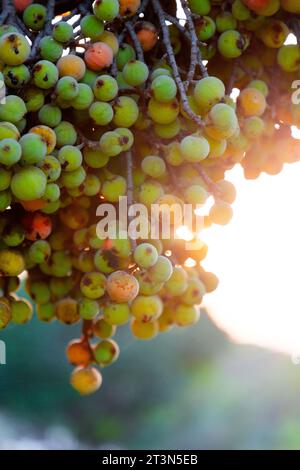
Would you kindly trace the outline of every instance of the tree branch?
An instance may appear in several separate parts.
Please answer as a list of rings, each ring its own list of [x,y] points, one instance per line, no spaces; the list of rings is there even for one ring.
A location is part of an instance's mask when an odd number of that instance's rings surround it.
[[[193,112],[189,105],[184,85],[180,76],[170,39],[168,28],[165,21],[165,15],[159,0],[152,0],[153,7],[157,14],[162,31],[163,35],[163,39],[167,54],[170,65],[172,67],[174,78],[176,82],[180,95],[182,103],[183,108],[189,117],[202,127],[203,123],[200,117]]]
[[[133,171],[133,163],[132,154],[130,150],[126,152],[125,157],[126,157],[127,175],[126,179],[127,181],[127,193],[128,209],[133,203],[133,194],[134,190],[133,177],[132,173]],[[132,248],[133,251],[136,247],[136,240],[131,238],[130,237]],[[129,221],[130,223],[131,218],[132,217],[128,217]]]
[[[132,41],[136,50],[137,56],[139,61],[144,61],[144,56],[142,47],[140,42],[136,34],[135,30],[131,21],[126,21],[125,24],[125,26],[129,33]]]
[[[193,20],[190,10],[186,2],[186,0],[182,0],[182,6],[186,16],[191,39],[191,55],[190,68],[187,77],[188,84],[194,77],[196,65],[198,64],[202,74],[204,78],[208,75],[205,67],[203,64],[200,50],[198,46],[198,40]]]

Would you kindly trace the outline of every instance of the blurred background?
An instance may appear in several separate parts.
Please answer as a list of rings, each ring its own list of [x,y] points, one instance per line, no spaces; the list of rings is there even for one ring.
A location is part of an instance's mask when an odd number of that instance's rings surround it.
[[[7,364],[0,367],[0,449],[114,449],[300,449],[300,409],[299,405],[300,387],[300,367],[293,363],[290,356],[271,352],[255,346],[233,344],[225,334],[213,325],[208,315],[204,311],[198,325],[187,330],[176,329],[149,342],[140,342],[131,338],[125,327],[119,340],[122,355],[115,365],[103,371],[104,381],[101,390],[91,397],[81,397],[67,384],[70,369],[64,357],[64,348],[68,340],[77,335],[77,327],[64,327],[58,323],[42,324],[35,320],[30,324],[19,327],[11,327],[2,335],[7,345]]]

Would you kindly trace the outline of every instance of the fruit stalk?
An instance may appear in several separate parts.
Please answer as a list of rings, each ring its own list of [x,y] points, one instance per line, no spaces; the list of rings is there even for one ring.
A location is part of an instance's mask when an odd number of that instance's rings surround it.
[[[183,108],[190,118],[202,127],[203,124],[201,118],[194,113],[190,107],[188,101],[187,96],[183,82],[180,75],[170,40],[170,37],[166,22],[164,11],[162,8],[159,0],[152,0],[153,7],[157,14],[162,31],[163,35],[163,41],[167,54],[170,65],[172,68],[174,76],[180,95],[182,103]]]

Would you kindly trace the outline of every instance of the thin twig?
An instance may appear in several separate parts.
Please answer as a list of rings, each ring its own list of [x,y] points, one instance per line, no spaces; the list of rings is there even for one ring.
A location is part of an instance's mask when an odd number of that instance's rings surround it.
[[[14,20],[17,27],[25,36],[29,37],[30,40],[33,40],[34,38],[34,36],[31,31],[30,32],[18,16],[16,15]]]
[[[81,144],[85,144],[83,145],[89,148],[99,148],[100,146],[100,145],[99,141],[93,141],[87,138],[80,129],[76,128],[76,130],[81,142]]]
[[[168,28],[165,21],[165,15],[159,0],[152,0],[153,7],[157,14],[159,20],[163,35],[163,39],[167,54],[170,65],[172,67],[174,78],[176,82],[180,95],[182,103],[183,108],[189,117],[202,127],[203,123],[200,117],[195,114],[190,107],[188,101],[185,88],[179,73],[178,67],[176,61],[170,39]]]
[[[12,0],[2,0],[2,11],[0,17],[0,24],[2,25],[7,19],[15,10],[14,11],[14,6]]]
[[[115,57],[114,56],[113,62],[111,66],[111,67],[110,71],[112,76],[115,78],[117,77],[118,71],[118,70]]]
[[[33,61],[38,55],[39,45],[41,40],[44,36],[45,35],[44,30],[41,30],[37,36],[36,37],[32,45],[30,56],[29,55],[28,61]]]
[[[49,34],[51,32],[52,26],[52,21],[54,17],[55,1],[56,0],[49,0],[47,6],[47,14],[46,18],[45,27],[44,25],[45,34]]]
[[[202,74],[205,78],[208,74],[206,69],[203,63],[201,54],[200,50],[198,46],[198,40],[195,27],[191,13],[189,8],[186,2],[186,0],[181,1],[184,12],[187,18],[187,22],[191,38],[191,60],[190,67],[187,78],[188,82],[193,79],[195,72],[196,65],[198,64]]]
[[[294,35],[296,36],[297,42],[299,46],[300,44],[300,19],[298,18],[294,18],[293,16],[291,23]]]
[[[137,57],[140,61],[144,61],[144,56],[142,47],[140,42],[137,36],[134,28],[131,22],[130,21],[126,21],[125,24],[125,26],[128,31],[132,41],[135,47],[137,55]]]
[[[202,165],[195,165],[201,177],[205,183],[210,194],[216,197],[219,195],[220,191],[217,185],[209,177],[205,171],[201,166]]]
[[[91,0],[84,0],[86,1],[81,1],[78,7],[82,15],[85,15],[89,13],[90,12],[91,2],[92,4]]]
[[[139,8],[134,16],[130,18],[130,23],[134,26],[136,22],[140,20],[140,16],[139,15],[144,12],[148,5],[150,0],[143,0]],[[126,27],[125,29],[124,27],[119,36],[119,44],[121,44],[125,36],[126,32]]]
[[[241,60],[238,61],[238,66],[245,74],[250,76],[250,77],[254,78],[256,77],[256,73],[243,64]]]
[[[33,61],[38,55],[40,42],[42,38],[51,32],[52,25],[52,21],[54,16],[55,0],[49,0],[47,8],[47,14],[45,24],[43,28],[36,37],[32,45],[32,47],[30,55],[28,61]]]
[[[134,190],[133,177],[132,173],[133,171],[133,163],[132,154],[130,150],[125,153],[126,158],[127,174],[126,172],[127,178],[126,176],[127,184],[127,194],[128,208],[130,208],[133,203],[133,194]],[[136,247],[136,240],[130,237],[132,247],[133,251]],[[131,218],[129,215],[128,220],[130,223]]]
[[[173,24],[186,38],[187,39],[190,41],[190,36],[188,30],[180,23],[179,19],[167,13],[165,13],[165,16],[166,20]]]
[[[229,95],[230,95],[234,86],[237,77],[238,67],[238,62],[236,59],[233,64],[232,71],[226,89],[226,94]]]
[[[197,49],[198,51],[197,38],[194,30],[194,26],[193,21],[190,14],[190,11],[185,2],[186,1],[182,1],[182,6],[187,18],[187,22],[189,30],[190,36],[191,45],[190,48],[190,64],[187,76],[185,87],[188,89],[191,81],[194,77],[197,63]]]
[[[173,24],[184,36],[190,43],[191,41],[191,37],[189,31],[180,23],[179,19],[167,13],[165,13],[165,16],[166,20]],[[197,37],[197,44],[200,46],[205,46],[208,44],[207,43],[200,41]]]

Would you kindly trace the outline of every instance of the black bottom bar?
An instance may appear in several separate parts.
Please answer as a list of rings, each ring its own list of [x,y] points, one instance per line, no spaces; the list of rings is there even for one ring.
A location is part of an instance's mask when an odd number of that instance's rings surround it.
[[[189,465],[196,468],[205,464],[214,464],[229,465],[234,468],[241,465],[261,464],[267,464],[274,463],[286,466],[288,462],[295,462],[299,461],[298,452],[282,451],[271,452],[271,451],[199,451],[182,450],[134,451],[123,450],[61,451],[11,451],[2,451],[0,456],[1,464],[1,468],[5,468],[3,464],[37,464],[39,468],[56,463],[77,465],[82,467],[91,464],[99,466],[103,469],[114,466],[121,466],[127,468],[138,468],[156,466],[170,466],[177,467],[180,465]]]

